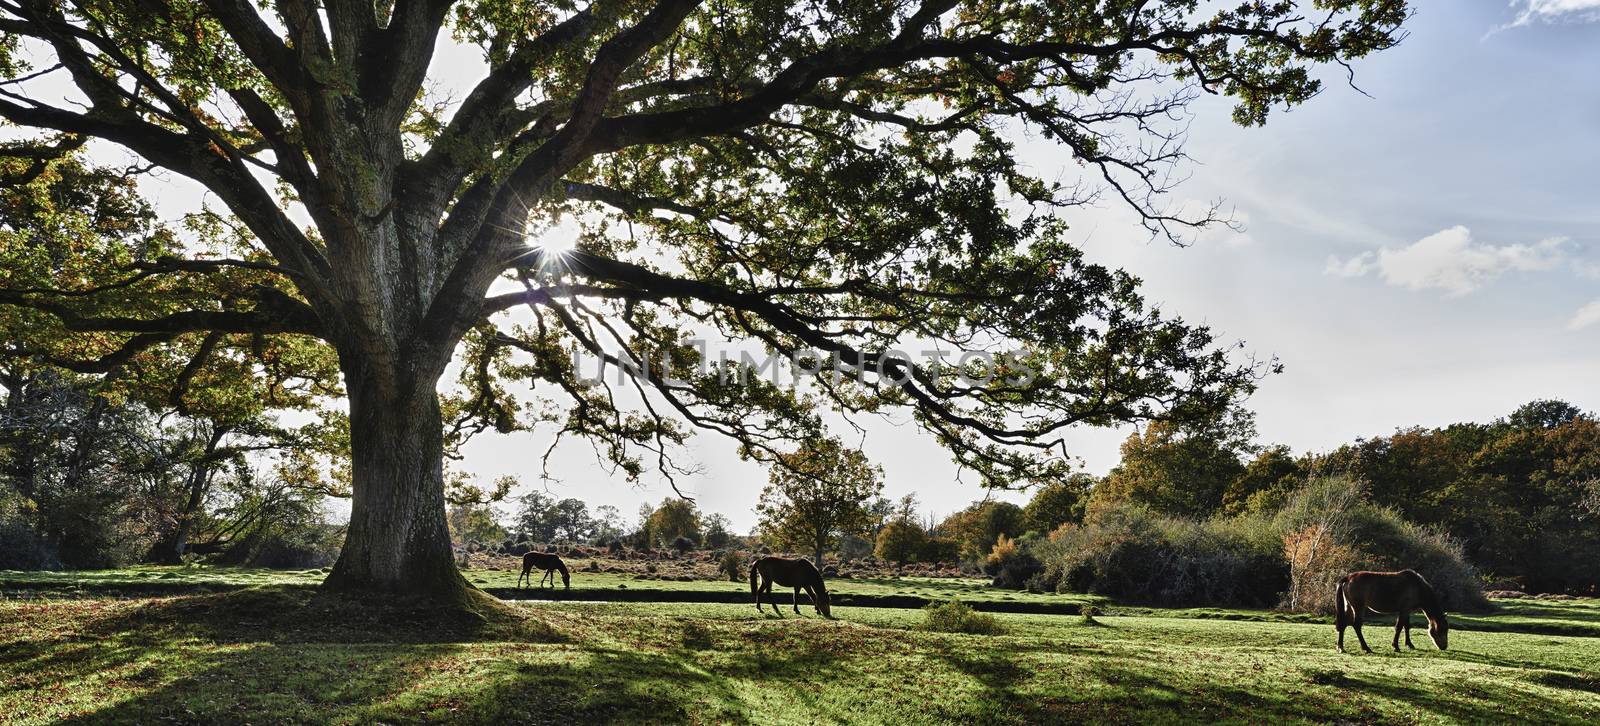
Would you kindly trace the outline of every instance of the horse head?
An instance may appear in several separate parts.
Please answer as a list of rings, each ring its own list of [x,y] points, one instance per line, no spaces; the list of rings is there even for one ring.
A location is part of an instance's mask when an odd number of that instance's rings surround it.
[[[1441,610],[1438,614],[1428,613],[1428,634],[1438,649],[1446,650],[1448,646],[1448,636],[1449,626],[1444,614]]]

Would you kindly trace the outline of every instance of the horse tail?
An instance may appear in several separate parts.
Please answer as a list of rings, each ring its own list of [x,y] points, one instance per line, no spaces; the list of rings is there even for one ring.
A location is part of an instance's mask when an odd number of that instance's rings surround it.
[[[1336,627],[1340,628],[1341,630],[1349,624],[1349,609],[1348,600],[1346,594],[1346,581],[1342,580],[1336,585]]]
[[[760,602],[758,591],[758,562],[752,562],[749,571],[749,582],[752,595],[756,600],[759,608]]]

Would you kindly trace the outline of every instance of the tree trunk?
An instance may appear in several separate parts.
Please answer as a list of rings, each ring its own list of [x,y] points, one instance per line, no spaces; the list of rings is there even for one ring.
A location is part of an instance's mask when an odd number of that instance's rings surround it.
[[[157,563],[172,564],[181,564],[183,555],[187,552],[195,521],[199,515],[214,474],[216,464],[215,457],[218,447],[229,432],[229,427],[214,424],[203,449],[191,466],[186,486],[186,499],[175,519],[174,530],[169,537],[159,543],[149,559]]]
[[[445,515],[441,413],[433,379],[402,381],[348,364],[344,366],[350,409],[353,496],[351,518],[341,554],[325,584],[326,589],[349,592],[399,594],[446,603],[462,603],[472,589],[455,567]]]

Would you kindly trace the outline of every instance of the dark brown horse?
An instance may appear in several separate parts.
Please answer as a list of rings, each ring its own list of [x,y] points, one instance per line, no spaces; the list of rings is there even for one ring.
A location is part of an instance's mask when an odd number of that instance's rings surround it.
[[[812,562],[806,559],[791,559],[769,556],[756,560],[750,567],[750,582],[751,592],[755,597],[758,611],[762,611],[761,595],[765,593],[775,612],[781,617],[781,612],[771,594],[773,583],[794,589],[794,611],[799,614],[799,593],[803,588],[810,597],[817,611],[825,617],[831,618],[828,593],[821,574]]]
[[[1427,616],[1429,636],[1440,650],[1446,650],[1448,643],[1448,623],[1435,591],[1421,575],[1413,570],[1408,569],[1397,572],[1354,572],[1341,579],[1336,588],[1336,623],[1339,651],[1344,651],[1344,634],[1346,626],[1353,626],[1364,652],[1372,653],[1362,634],[1363,617],[1367,612],[1396,614],[1396,621],[1393,647],[1398,653],[1401,633],[1405,635],[1406,647],[1414,649],[1410,637],[1410,613],[1419,609]]]
[[[554,580],[554,572],[559,571],[563,580],[564,587],[570,590],[570,576],[567,568],[559,556],[552,553],[528,552],[523,557],[522,572],[518,580],[518,588],[521,588],[524,578],[531,587],[531,571],[535,566],[544,571],[544,575],[541,579],[540,586],[544,586],[545,578],[549,578],[552,588]]]

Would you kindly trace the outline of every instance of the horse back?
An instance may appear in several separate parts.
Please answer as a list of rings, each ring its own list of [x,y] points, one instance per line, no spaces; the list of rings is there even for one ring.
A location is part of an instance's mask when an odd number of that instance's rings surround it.
[[[821,580],[820,574],[808,559],[789,559],[769,556],[756,561],[757,569],[767,578],[781,586],[794,588],[815,584]]]
[[[545,570],[557,569],[562,566],[562,562],[558,555],[552,553],[534,552],[529,552],[524,555],[523,562],[525,571],[535,566]]]
[[[1382,613],[1393,613],[1421,609],[1430,600],[1431,588],[1420,574],[1410,569],[1396,572],[1379,572],[1365,571],[1351,573],[1344,578],[1345,596],[1351,608],[1358,611],[1364,609]]]

